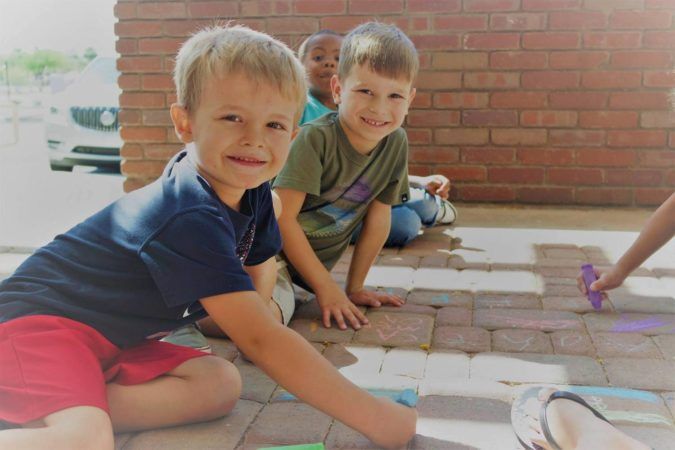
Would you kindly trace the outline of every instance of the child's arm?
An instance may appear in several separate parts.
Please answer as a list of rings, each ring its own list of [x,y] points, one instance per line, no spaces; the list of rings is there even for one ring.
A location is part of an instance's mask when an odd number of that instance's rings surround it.
[[[439,174],[435,174],[424,177],[413,175],[408,175],[409,179],[409,183],[411,186],[424,189],[433,195],[437,195],[444,199],[447,199],[449,194],[451,184],[448,178]]]
[[[382,304],[391,304],[400,307],[403,303],[402,298],[386,293],[369,291],[364,288],[365,279],[378,254],[382,249],[389,233],[391,222],[391,206],[374,199],[369,206],[363,222],[362,229],[355,247],[348,273],[346,291],[350,299],[356,304],[378,307]]]
[[[339,328],[346,329],[345,319],[349,321],[356,330],[368,322],[365,316],[349,299],[343,290],[333,279],[314,252],[297,220],[298,215],[306,195],[304,192],[283,188],[278,188],[274,190],[282,200],[283,212],[279,220],[279,225],[283,239],[283,251],[293,266],[315,293],[322,312],[324,326],[330,327],[331,316],[335,318]]]
[[[596,291],[613,289],[621,285],[627,276],[675,235],[675,192],[662,204],[648,220],[637,239],[633,244],[622,256],[616,264],[606,271],[595,271],[600,278],[590,285],[591,290]],[[586,289],[582,279],[578,276],[577,281],[581,291],[586,295]]]
[[[415,434],[416,413],[414,409],[404,407],[382,398],[377,398],[360,389],[345,378],[303,338],[293,331],[274,321],[271,315],[266,313],[261,299],[253,292],[239,292],[202,299],[202,305],[215,321],[251,360],[277,382],[300,399],[362,433],[379,445],[388,448],[396,448],[405,444]]]

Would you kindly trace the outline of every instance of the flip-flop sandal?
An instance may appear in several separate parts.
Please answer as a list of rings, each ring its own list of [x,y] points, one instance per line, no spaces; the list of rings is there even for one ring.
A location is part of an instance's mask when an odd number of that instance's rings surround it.
[[[540,386],[528,389],[521,394],[513,403],[511,411],[511,420],[514,431],[518,440],[523,447],[528,450],[536,450],[541,448],[535,444],[532,444],[527,436],[531,436],[531,429],[527,419],[526,404],[533,398],[538,401],[538,393],[545,388]],[[539,421],[542,432],[548,444],[555,450],[562,450],[553,437],[548,425],[546,412],[548,406],[553,400],[560,399],[565,399],[573,401],[589,409],[595,416],[604,421],[611,424],[611,422],[591,406],[581,397],[571,392],[565,391],[554,391],[545,402],[542,402],[539,412]]]

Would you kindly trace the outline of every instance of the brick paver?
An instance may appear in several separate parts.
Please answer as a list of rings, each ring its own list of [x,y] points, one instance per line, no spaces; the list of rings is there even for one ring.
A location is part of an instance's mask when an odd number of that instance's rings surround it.
[[[436,328],[434,331],[432,349],[437,350],[445,349],[458,350],[473,353],[490,351],[490,333],[485,329],[474,327],[464,327],[442,326]]]
[[[471,326],[472,318],[472,311],[466,308],[452,307],[445,307],[440,309],[439,308],[436,318],[436,326]]]
[[[597,351],[597,353],[601,358],[618,357],[649,358],[653,358],[657,359],[662,357],[655,343],[650,337],[632,333],[613,333],[602,332],[591,335]]]
[[[585,356],[595,356],[596,352],[589,335],[584,332],[576,331],[568,331],[564,330],[554,332],[549,335],[551,339],[555,354],[561,354]]]
[[[557,311],[535,310],[507,309],[482,309],[474,311],[473,322],[474,326],[481,327],[489,330],[506,329],[511,328],[528,329],[544,331],[571,330],[579,330],[583,329],[583,323],[578,315],[569,312]]]
[[[658,336],[654,336],[653,338],[656,344],[660,350],[665,359],[675,360],[675,335],[660,335]]]
[[[303,403],[295,402],[268,403],[258,415],[246,433],[244,443],[246,445],[255,445],[259,447],[279,445],[303,444],[317,442],[322,442],[327,434],[332,421],[330,417]]]
[[[333,322],[331,328],[325,328],[320,320],[298,319],[293,319],[289,325],[291,329],[297,332],[311,342],[317,342],[321,343],[325,342],[338,343],[350,342],[354,334],[354,330],[348,327],[346,330],[340,330]]]
[[[440,291],[417,289],[413,289],[409,294],[407,298],[407,302],[413,304],[436,306],[454,306],[471,308],[473,301],[473,295],[465,292],[449,291]]]
[[[426,315],[392,313],[372,312],[367,315],[370,323],[359,330],[355,335],[354,342],[365,344],[383,345],[388,347],[429,345],[431,341],[431,334],[433,326],[433,318]]]
[[[541,303],[538,297],[532,294],[489,294],[481,293],[476,295],[474,302],[474,308],[479,309],[505,308],[526,309],[541,309]]]
[[[549,336],[543,332],[532,330],[508,329],[510,330],[497,330],[492,333],[492,349],[496,352],[515,352],[538,353],[553,353],[553,348]]]
[[[675,361],[670,360],[652,359],[640,359],[638,364],[634,358],[606,358],[603,362],[606,371],[610,382],[614,386],[640,389],[666,391],[675,390]]]
[[[543,309],[550,310],[565,311],[579,313],[587,313],[596,311],[586,296],[579,296],[576,284],[573,289],[577,290],[577,296],[559,297],[561,296],[544,296],[542,300]],[[607,301],[602,301],[601,311],[606,312],[612,311],[612,307],[611,303]]]
[[[625,314],[591,313],[582,316],[590,333],[601,332],[636,333],[647,335],[668,334],[675,334],[675,314],[649,314],[627,313]]]

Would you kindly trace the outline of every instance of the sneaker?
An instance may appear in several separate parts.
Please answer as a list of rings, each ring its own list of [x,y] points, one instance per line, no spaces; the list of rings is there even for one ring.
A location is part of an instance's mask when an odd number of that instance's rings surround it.
[[[204,335],[199,330],[195,324],[189,324],[174,330],[168,335],[160,340],[177,345],[194,348],[195,349],[207,353],[212,353],[211,347]]]
[[[442,199],[438,196],[439,204],[439,210],[435,219],[435,223],[445,225],[453,223],[457,217],[457,210],[448,200]]]

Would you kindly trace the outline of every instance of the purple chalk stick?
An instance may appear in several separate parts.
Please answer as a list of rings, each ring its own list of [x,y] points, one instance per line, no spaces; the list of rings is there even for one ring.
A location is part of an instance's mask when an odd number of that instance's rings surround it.
[[[602,297],[600,292],[591,290],[590,286],[597,278],[593,268],[592,264],[586,264],[581,266],[582,274],[583,279],[587,290],[587,294],[588,298],[595,310],[600,310],[601,308]]]

